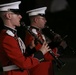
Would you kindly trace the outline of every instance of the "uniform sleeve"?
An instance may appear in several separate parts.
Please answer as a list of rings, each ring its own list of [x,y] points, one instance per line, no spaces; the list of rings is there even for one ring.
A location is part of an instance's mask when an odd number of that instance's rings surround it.
[[[40,63],[39,61],[40,59],[39,58],[35,58],[36,56],[36,54],[33,55],[35,56],[29,57],[24,57],[19,47],[17,40],[16,40],[12,37],[11,36],[7,36],[4,40],[3,43],[3,47],[6,54],[9,60],[10,61],[22,69],[29,69],[35,66]],[[42,59],[42,58],[41,57],[41,59]]]
[[[31,49],[29,46],[26,48],[27,54],[26,52],[25,56],[32,56],[32,55],[40,61],[40,62],[44,60],[44,57],[42,52],[40,51],[36,51],[36,49],[35,48]]]
[[[27,54],[30,55],[37,51],[39,51],[39,49],[40,49],[42,45],[39,43],[36,44],[35,49],[29,49],[29,46],[33,38],[32,39],[31,33],[30,35],[27,31],[26,34],[25,41],[25,45],[27,46]],[[44,57],[45,60],[53,60],[53,58],[49,52],[45,54]],[[27,39],[28,39],[28,40],[27,41]]]
[[[38,51],[34,53],[34,57],[38,59],[39,59],[40,62],[44,60],[44,59],[43,55],[41,51]]]
[[[27,48],[28,45],[29,46],[33,39],[33,36],[27,31],[26,30],[26,34],[24,42]]]

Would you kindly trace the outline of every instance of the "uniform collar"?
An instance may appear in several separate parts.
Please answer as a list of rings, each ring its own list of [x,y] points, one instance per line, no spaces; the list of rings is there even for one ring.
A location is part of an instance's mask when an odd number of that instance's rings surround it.
[[[30,28],[33,28],[37,30],[38,31],[40,31],[40,29],[34,26],[30,26]]]
[[[17,30],[9,27],[8,26],[4,26],[4,29],[12,31],[14,34],[17,34]]]

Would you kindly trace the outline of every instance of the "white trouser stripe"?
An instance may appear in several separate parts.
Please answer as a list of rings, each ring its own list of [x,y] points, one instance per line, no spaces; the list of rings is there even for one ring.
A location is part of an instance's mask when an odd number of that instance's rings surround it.
[[[15,65],[9,65],[11,66],[7,66],[3,67],[3,71],[7,71],[19,69],[20,68]]]

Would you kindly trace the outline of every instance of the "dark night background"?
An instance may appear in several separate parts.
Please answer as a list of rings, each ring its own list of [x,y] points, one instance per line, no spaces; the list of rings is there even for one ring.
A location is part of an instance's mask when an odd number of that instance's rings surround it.
[[[22,2],[20,6],[22,17],[23,15],[23,21],[24,21],[26,25],[30,25],[29,21],[28,16],[26,13],[26,11],[36,8],[44,6],[47,6],[46,15],[47,22],[46,25],[50,27],[53,31],[59,34],[63,37],[66,35],[68,35],[66,39],[65,40],[67,41],[68,45],[70,48],[70,50],[68,50],[67,49],[66,54],[68,54],[69,57],[72,53],[71,53],[73,49],[75,53],[76,52],[76,38],[75,40],[76,36],[75,34],[76,32],[76,28],[75,30],[76,26],[75,27],[76,23],[76,19],[75,21],[76,15],[76,5],[74,0],[66,0],[68,4],[68,7],[66,9],[59,11],[55,12],[51,12],[50,8],[53,0],[46,0],[48,1],[44,0],[25,0],[27,1],[23,0],[22,1]],[[76,54],[73,54],[75,55],[76,55]]]
[[[76,75],[76,4],[75,0],[67,0],[68,4],[68,7],[66,9],[56,12],[51,12],[50,7],[51,4],[53,0],[20,0],[23,2],[20,4],[21,14],[23,17],[23,19],[22,20],[26,23],[24,24],[29,25],[29,21],[28,16],[26,13],[26,11],[30,10],[31,9],[37,8],[38,7],[47,6],[46,15],[47,22],[47,26],[48,26],[54,31],[59,34],[63,37],[66,35],[68,35],[66,39],[65,37],[65,39],[69,47],[70,48],[66,50],[64,54],[63,61],[67,62],[66,63],[66,66],[61,70],[60,71],[55,68],[55,75]],[[13,1],[17,1],[15,0],[10,0]],[[7,0],[4,1],[7,2]],[[21,33],[20,35],[22,36]],[[1,2],[2,4],[2,1]]]
[[[72,0],[67,0],[68,4],[69,4],[68,8],[67,8],[64,10],[52,13],[50,10],[50,7],[52,0],[46,0],[48,1],[44,0],[22,0],[22,4],[20,5],[21,13],[23,17],[24,22],[28,25],[29,25],[29,22],[28,17],[26,13],[27,10],[33,9],[38,7],[47,6],[46,14],[47,24],[49,27],[57,33],[59,33],[63,38],[66,34],[67,35],[69,36],[66,38],[69,43],[69,44],[72,48],[76,49],[76,45],[75,47],[76,43],[76,38],[75,40],[76,36],[75,34],[76,32],[76,28],[75,30],[76,26],[76,18],[75,20],[76,16],[76,5],[74,1]]]

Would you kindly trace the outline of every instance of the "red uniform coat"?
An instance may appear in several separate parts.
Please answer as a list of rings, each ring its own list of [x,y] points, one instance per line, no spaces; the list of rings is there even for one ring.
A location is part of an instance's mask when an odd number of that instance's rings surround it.
[[[23,71],[18,70],[14,70],[3,72],[3,75],[29,75],[29,71],[28,70],[34,66],[38,65],[39,64],[39,60],[33,57],[24,57],[20,49],[17,39],[13,38],[15,37],[10,36],[11,34],[10,32],[9,36],[6,32],[6,30],[2,30],[2,32],[0,34],[0,62],[2,66],[2,67],[10,65],[15,65],[19,67],[19,68],[23,70]]]
[[[49,52],[45,54],[44,57],[45,60],[42,62],[37,66],[36,66],[30,70],[30,74],[33,75],[54,75],[53,68],[53,62],[52,64],[53,58]],[[29,46],[34,36],[33,37],[30,33],[26,32],[25,42],[26,46]],[[37,29],[33,28],[29,29],[38,36],[38,34]],[[36,44],[36,48],[35,46],[36,50],[39,50],[41,46],[41,44],[40,43]],[[42,37],[41,41],[43,39]],[[54,49],[54,51],[55,51],[55,50]]]

